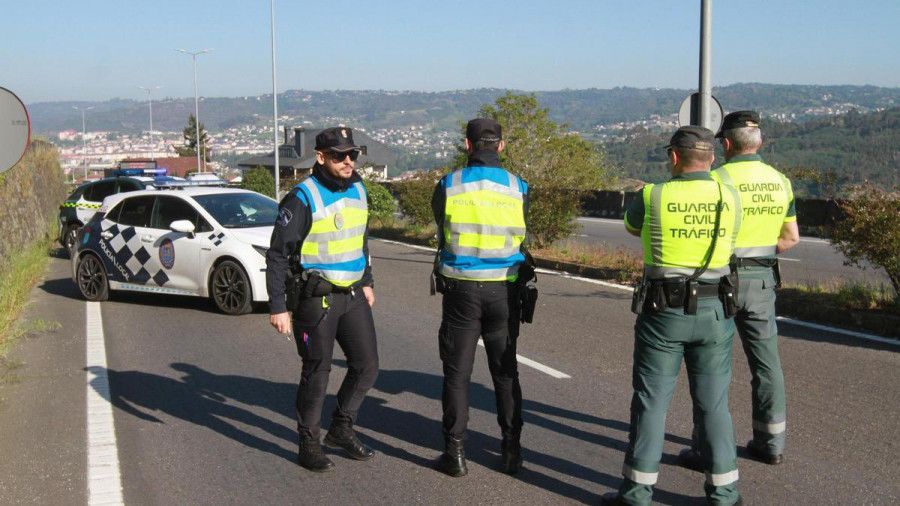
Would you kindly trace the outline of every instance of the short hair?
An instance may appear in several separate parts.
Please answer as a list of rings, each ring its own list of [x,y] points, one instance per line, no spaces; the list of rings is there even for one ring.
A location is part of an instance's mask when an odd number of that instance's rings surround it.
[[[725,137],[731,140],[735,151],[744,151],[756,148],[761,142],[761,130],[757,127],[743,127],[741,128],[729,129],[724,132]]]
[[[486,141],[488,140],[478,140],[473,143],[473,151],[498,151],[501,140]]]
[[[708,167],[712,163],[714,155],[714,151],[674,147],[675,151],[678,152],[682,159],[683,165],[691,166],[700,165],[705,165]]]

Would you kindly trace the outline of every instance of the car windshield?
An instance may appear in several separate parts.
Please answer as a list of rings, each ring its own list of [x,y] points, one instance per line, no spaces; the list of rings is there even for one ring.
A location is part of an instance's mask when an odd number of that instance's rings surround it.
[[[197,202],[223,226],[227,228],[244,228],[270,226],[274,225],[278,214],[278,204],[274,200],[257,193],[242,193],[225,193],[193,196],[192,198]]]

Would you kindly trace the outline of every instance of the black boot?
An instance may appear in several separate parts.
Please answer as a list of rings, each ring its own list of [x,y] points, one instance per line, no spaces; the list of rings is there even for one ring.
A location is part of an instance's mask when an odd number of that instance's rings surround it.
[[[364,461],[372,459],[375,455],[375,451],[363,444],[358,438],[353,430],[352,421],[334,418],[332,423],[324,439],[324,444],[330,448],[337,449],[343,449],[348,452],[349,456],[354,459]]]
[[[323,453],[321,446],[317,437],[313,437],[310,435],[301,433],[299,442],[298,461],[299,465],[311,471],[318,472],[324,472],[332,470],[334,466],[333,462]]]
[[[703,472],[703,462],[700,453],[692,448],[685,448],[678,454],[678,465],[694,471]]]
[[[450,436],[445,436],[445,450],[440,457],[439,464],[439,470],[448,475],[454,477],[461,477],[467,475],[467,468],[465,459],[464,438],[454,438]]]
[[[509,474],[515,474],[521,467],[523,460],[521,450],[520,435],[518,435],[503,438],[501,444],[502,466],[502,472]]]

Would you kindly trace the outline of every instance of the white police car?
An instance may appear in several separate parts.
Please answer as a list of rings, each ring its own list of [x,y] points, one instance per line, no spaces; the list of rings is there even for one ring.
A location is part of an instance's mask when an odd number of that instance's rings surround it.
[[[82,184],[71,193],[64,203],[59,206],[58,223],[58,241],[71,256],[74,243],[78,230],[89,221],[100,207],[104,199],[110,195],[153,188],[162,185],[185,181],[184,178],[168,176],[166,169],[123,169],[114,171],[110,177]]]
[[[267,301],[265,274],[265,254],[278,213],[277,201],[249,190],[205,187],[183,183],[181,188],[134,191],[107,197],[95,215],[78,233],[72,258],[73,279],[83,297],[91,301],[107,300],[110,289],[205,297],[210,297],[221,312],[233,315],[251,312],[253,303]]]

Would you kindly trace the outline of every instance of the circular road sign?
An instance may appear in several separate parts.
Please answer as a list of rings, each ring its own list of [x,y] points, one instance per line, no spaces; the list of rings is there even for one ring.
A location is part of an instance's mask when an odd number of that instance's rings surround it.
[[[24,104],[15,94],[4,88],[0,87],[0,173],[4,172],[15,166],[25,153],[30,140],[30,120]]]
[[[700,125],[699,114],[700,97],[697,91],[685,99],[679,108],[678,117],[678,122],[679,126],[694,125]],[[710,123],[715,127],[711,129],[716,133],[721,126],[723,119],[723,110],[719,101],[713,96],[711,96],[710,105],[711,105],[710,118]]]

